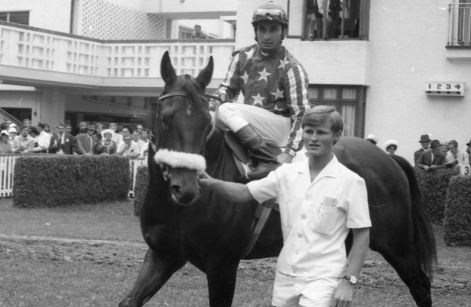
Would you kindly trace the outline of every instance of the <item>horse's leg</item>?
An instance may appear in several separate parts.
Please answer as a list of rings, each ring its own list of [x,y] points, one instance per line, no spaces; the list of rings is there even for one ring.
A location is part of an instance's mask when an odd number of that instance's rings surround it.
[[[240,259],[220,259],[215,260],[209,262],[207,268],[207,275],[209,294],[210,307],[229,307],[231,306],[234,294],[236,282],[237,269]]]
[[[375,249],[373,246],[372,249],[379,252],[391,265],[395,269],[399,276],[409,289],[410,292],[418,307],[432,307],[431,292],[431,283],[429,278],[421,268],[417,260],[412,246],[409,244],[409,248],[402,246],[395,248],[391,246],[380,249]]]
[[[162,287],[172,274],[184,265],[185,261],[176,259],[166,259],[157,256],[155,252],[149,248],[145,256],[144,261],[133,287],[123,300],[119,303],[119,307],[140,307],[145,303]]]

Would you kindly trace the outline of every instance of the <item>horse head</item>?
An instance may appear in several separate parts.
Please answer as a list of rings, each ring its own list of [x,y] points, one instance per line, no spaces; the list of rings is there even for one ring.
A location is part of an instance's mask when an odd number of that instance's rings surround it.
[[[207,136],[212,128],[208,102],[204,94],[206,87],[211,80],[213,71],[213,60],[211,56],[206,67],[194,78],[188,75],[177,76],[167,51],[161,60],[161,75],[165,83],[164,89],[159,99],[157,121],[155,128],[157,137],[157,144],[158,150],[153,159],[160,165],[164,177],[168,182],[172,198],[178,204],[187,206],[192,204],[199,197],[200,190],[197,181],[197,171],[206,169],[206,163],[203,153]]]

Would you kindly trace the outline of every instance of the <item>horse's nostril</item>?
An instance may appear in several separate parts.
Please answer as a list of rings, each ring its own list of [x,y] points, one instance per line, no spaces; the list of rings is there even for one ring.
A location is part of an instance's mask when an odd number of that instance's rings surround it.
[[[172,194],[176,194],[180,193],[180,186],[176,185],[173,185],[170,187]]]

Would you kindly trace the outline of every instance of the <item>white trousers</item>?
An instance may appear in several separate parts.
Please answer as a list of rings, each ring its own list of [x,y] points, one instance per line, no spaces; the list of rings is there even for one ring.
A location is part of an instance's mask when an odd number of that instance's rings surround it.
[[[277,271],[275,276],[273,296],[272,301],[272,305],[278,307],[329,307],[335,291],[341,278],[327,277],[308,277],[290,276]]]
[[[217,119],[224,124],[224,126],[234,132],[236,132],[242,128],[249,124],[255,131],[266,143],[280,147],[283,147],[287,145],[291,127],[290,118],[275,114],[260,107],[258,107],[241,103],[225,103],[219,106],[217,114]]]

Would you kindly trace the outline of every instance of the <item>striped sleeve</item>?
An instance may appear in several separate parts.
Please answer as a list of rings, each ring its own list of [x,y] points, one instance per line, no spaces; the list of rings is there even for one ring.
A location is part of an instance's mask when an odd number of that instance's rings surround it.
[[[221,84],[217,92],[220,96],[222,94],[227,96],[227,101],[232,101],[240,93],[241,87],[240,89],[239,70],[240,52],[236,52],[233,56],[227,72],[226,76],[224,80]]]
[[[302,139],[301,123],[306,109],[309,108],[309,104],[307,96],[307,88],[309,83],[307,74],[302,66],[295,62],[287,72],[287,85],[288,89],[284,92],[288,93],[287,98],[287,103],[291,113],[291,131],[285,151],[287,154],[292,150],[297,151],[301,149],[301,137]]]

